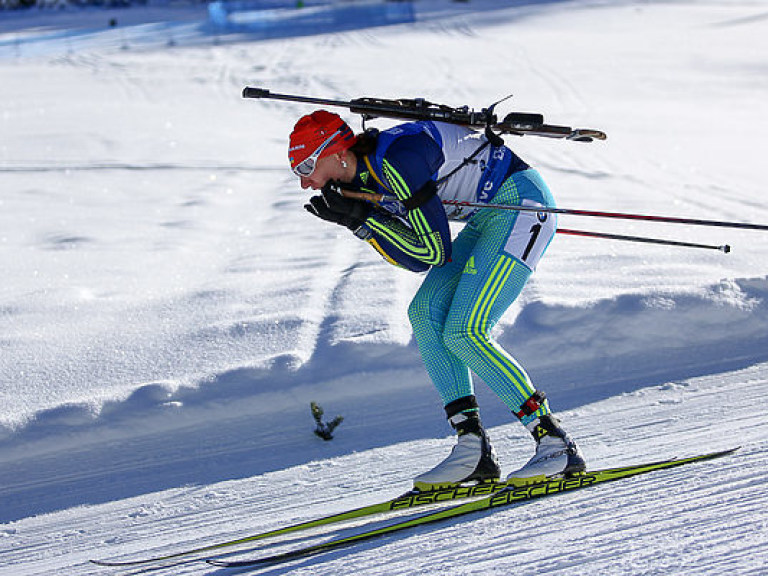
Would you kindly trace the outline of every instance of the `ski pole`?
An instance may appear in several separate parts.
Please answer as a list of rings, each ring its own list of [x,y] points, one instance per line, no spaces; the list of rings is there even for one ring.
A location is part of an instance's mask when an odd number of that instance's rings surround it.
[[[555,231],[560,234],[588,237],[617,240],[673,246],[718,250],[728,254],[731,249],[730,245],[710,245],[653,238],[634,236],[620,235],[616,234],[559,228]]]
[[[710,245],[653,238],[569,229],[558,228],[557,232],[562,234],[597,238],[618,240],[674,246],[718,250],[728,254],[732,248],[728,245]],[[552,212],[570,214],[574,212],[570,210],[538,206],[494,205],[458,201],[442,200],[442,204],[449,205],[483,208],[490,208],[510,210],[540,212]],[[342,196],[379,203],[382,199],[382,195],[342,189]],[[761,226],[747,224],[744,226]],[[768,229],[768,227],[762,227],[758,229]],[[599,213],[603,214],[617,214],[615,213]],[[687,219],[674,219],[678,220],[689,220]],[[707,221],[694,221],[698,222],[709,222]],[[576,211],[581,213],[586,211]]]
[[[487,208],[518,211],[537,212],[621,219],[641,220],[668,223],[750,229],[768,231],[768,225],[712,220],[671,217],[624,213],[572,209],[538,206],[506,205],[498,205],[468,202],[449,200],[443,200],[443,204],[476,208]]]

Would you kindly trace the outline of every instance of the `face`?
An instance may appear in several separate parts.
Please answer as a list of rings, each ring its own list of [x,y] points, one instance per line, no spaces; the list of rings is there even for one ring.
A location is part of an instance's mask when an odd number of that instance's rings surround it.
[[[343,158],[346,154],[334,154],[321,158],[317,162],[315,169],[311,175],[307,177],[301,176],[300,181],[302,189],[310,188],[314,190],[319,190],[330,180],[338,180],[343,182],[347,182],[351,181],[349,166],[349,162],[347,161],[348,167],[345,169],[342,163]]]

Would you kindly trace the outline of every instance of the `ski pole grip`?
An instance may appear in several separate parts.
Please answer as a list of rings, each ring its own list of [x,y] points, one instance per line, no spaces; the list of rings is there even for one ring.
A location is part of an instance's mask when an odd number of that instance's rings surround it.
[[[270,91],[266,89],[250,87],[245,87],[242,94],[242,98],[268,98],[270,95]]]

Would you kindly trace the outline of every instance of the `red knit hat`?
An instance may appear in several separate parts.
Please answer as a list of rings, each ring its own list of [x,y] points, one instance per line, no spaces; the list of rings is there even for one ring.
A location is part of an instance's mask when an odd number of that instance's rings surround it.
[[[326,145],[317,157],[319,159],[350,148],[356,141],[356,137],[349,126],[343,121],[339,115],[323,110],[318,110],[309,115],[303,116],[296,124],[290,136],[289,145],[289,159],[292,170],[315,153],[329,138],[333,136],[332,140]],[[338,130],[338,134],[334,135]]]

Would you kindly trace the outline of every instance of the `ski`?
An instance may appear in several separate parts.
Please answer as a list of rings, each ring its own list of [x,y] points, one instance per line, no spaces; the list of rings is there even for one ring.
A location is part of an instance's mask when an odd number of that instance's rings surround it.
[[[331,550],[417,526],[421,526],[479,511],[488,510],[575,490],[655,471],[720,457],[733,453],[737,448],[715,452],[684,458],[594,471],[568,478],[561,478],[520,486],[506,486],[486,497],[376,529],[365,531],[348,537],[340,538],[286,552],[249,560],[234,560],[206,559],[207,563],[221,567],[248,567],[278,563]]]
[[[452,487],[430,491],[413,490],[394,498],[381,502],[268,531],[228,541],[203,546],[169,554],[133,560],[90,560],[91,563],[101,566],[118,567],[136,566],[170,561],[190,556],[211,552],[225,548],[300,531],[368,516],[443,502],[488,496],[507,486],[505,482],[497,483],[489,482],[478,484]]]

